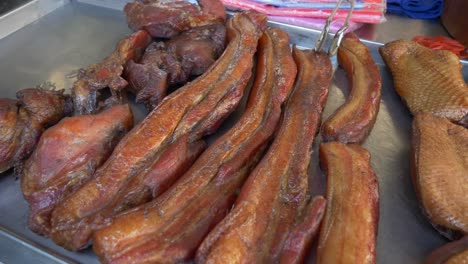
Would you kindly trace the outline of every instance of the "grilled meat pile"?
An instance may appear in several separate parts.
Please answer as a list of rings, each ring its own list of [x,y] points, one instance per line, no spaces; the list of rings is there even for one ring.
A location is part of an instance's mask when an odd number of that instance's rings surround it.
[[[111,217],[118,213],[149,201],[161,193],[183,173],[191,164],[194,149],[198,149],[203,136],[213,133],[220,124],[238,105],[252,73],[253,59],[257,44],[265,25],[265,17],[256,12],[244,12],[233,17],[227,24],[229,43],[223,54],[204,75],[171,94],[140,123],[122,139],[109,158],[96,172],[95,177],[59,204],[53,212],[51,221],[52,229],[51,237],[57,243],[69,249],[77,250],[87,245],[93,230],[101,227]],[[171,170],[162,170],[168,166],[166,154],[178,152],[177,164],[170,164]]]

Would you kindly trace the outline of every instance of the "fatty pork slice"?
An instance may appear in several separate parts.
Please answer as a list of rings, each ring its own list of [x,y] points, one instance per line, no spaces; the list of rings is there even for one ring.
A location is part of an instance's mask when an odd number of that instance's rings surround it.
[[[50,217],[52,211],[58,203],[93,177],[95,171],[108,157],[118,142],[133,124],[133,117],[129,105],[118,105],[94,115],[85,115],[66,118],[44,132],[40,139],[36,149],[25,164],[21,181],[22,190],[25,198],[29,203],[30,207],[29,222],[29,228],[36,233],[47,236],[50,232]]]

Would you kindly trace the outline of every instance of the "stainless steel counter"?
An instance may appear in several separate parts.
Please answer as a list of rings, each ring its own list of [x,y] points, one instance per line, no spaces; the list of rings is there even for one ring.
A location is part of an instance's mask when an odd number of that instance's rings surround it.
[[[442,35],[445,36],[449,36],[447,32],[438,19],[434,20],[417,20],[390,14],[386,14],[386,19],[387,21],[381,24],[366,24],[361,28],[356,31],[360,38],[361,38],[381,43],[385,43],[399,39],[411,39],[415,36],[419,35],[432,36]]]

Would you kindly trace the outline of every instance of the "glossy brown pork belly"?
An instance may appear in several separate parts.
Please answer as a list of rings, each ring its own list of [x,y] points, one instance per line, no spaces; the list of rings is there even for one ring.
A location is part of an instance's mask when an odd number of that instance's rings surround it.
[[[169,149],[176,148],[174,144],[199,147],[199,143],[204,135],[214,132],[220,124],[237,106],[252,73],[253,57],[260,37],[266,26],[266,17],[260,13],[248,11],[234,15],[227,24],[229,44],[223,54],[204,75],[171,94],[140,123],[123,138],[109,158],[97,172],[94,178],[58,205],[52,214],[52,232],[51,236],[56,243],[69,249],[76,250],[86,246],[92,233],[93,226],[100,227],[108,218],[121,211],[145,202],[164,191],[160,184],[170,179],[174,180],[182,175],[178,174],[152,174],[151,169],[159,163]],[[193,157],[192,152],[182,154],[180,165],[188,167],[176,170],[172,169],[168,172],[183,172],[190,166],[183,160]],[[153,175],[159,175],[160,178],[149,178]]]
[[[367,138],[375,123],[379,111],[381,95],[381,77],[377,66],[373,60],[368,49],[359,39],[354,33],[349,33],[344,36],[338,52],[338,61],[340,65],[346,72],[350,83],[351,91],[347,100],[322,126],[321,131],[324,141],[339,141],[343,143],[362,143]]]
[[[468,129],[454,124],[447,120],[430,114],[416,114],[413,124],[412,147],[413,151],[412,160],[412,177],[414,186],[424,212],[436,229],[449,238],[454,239],[461,235],[468,235],[468,201],[467,197],[468,189]]]
[[[305,236],[303,241],[292,241],[289,234],[295,234],[306,225],[310,231],[317,228],[323,214],[324,206],[323,198],[308,201],[308,170],[311,154],[312,144],[319,127],[322,110],[326,100],[332,76],[332,68],[330,60],[324,52],[302,51],[294,48],[293,55],[298,67],[298,74],[294,88],[286,105],[284,115],[277,135],[268,151],[246,181],[232,210],[209,234],[202,243],[197,252],[196,263],[278,263],[281,259],[288,260],[287,256],[299,259],[303,256],[311,236]],[[310,211],[317,215],[310,218]]]
[[[129,61],[125,68],[124,77],[129,83],[129,90],[136,94],[136,102],[145,103],[146,107],[151,110],[159,104],[166,94],[168,87],[173,87],[177,85],[185,84],[191,77],[203,74],[215,61],[222,53],[225,47],[226,31],[225,26],[219,23],[216,23],[191,29],[182,33],[166,42],[163,41],[155,42],[148,46],[140,62]]]
[[[85,115],[66,118],[44,132],[39,141],[37,147],[25,164],[21,180],[22,189],[25,199],[30,203],[29,228],[35,232],[47,236],[50,232],[50,215],[56,204],[90,179],[96,170],[108,157],[117,143],[130,128],[133,124],[133,118],[129,105],[119,105],[95,115]]]
[[[56,123],[63,117],[70,114],[72,110],[71,102],[69,97],[63,94],[63,90],[59,91],[46,90],[38,88],[30,88],[19,91],[16,95],[18,100],[6,99],[0,99],[0,173],[16,166],[20,173],[22,162],[27,159],[34,149],[41,134],[48,127]]]
[[[129,27],[134,31],[141,30],[145,30],[152,36],[156,38],[171,38],[189,29],[202,26],[218,23],[224,24],[226,19],[226,15],[223,4],[218,0],[198,0],[199,6],[193,4],[183,0],[142,0],[144,1],[135,0],[125,6],[124,10]]]
[[[95,252],[99,255],[102,261],[108,263],[150,262],[157,263],[174,263],[191,260],[198,246],[211,228],[219,222],[231,208],[236,192],[259,159],[269,140],[273,135],[281,114],[281,107],[293,85],[296,74],[296,67],[290,51],[288,34],[278,29],[268,29],[260,40],[256,77],[247,106],[240,120],[227,132],[207,149],[181,179],[160,197],[143,206],[117,217],[110,226],[95,232],[93,239]]]
[[[457,56],[451,52],[442,50],[432,50],[412,41],[403,40],[399,40],[388,43],[379,50],[383,58],[393,75],[394,85],[397,92],[406,103],[410,110],[414,115],[420,112],[431,113],[438,116],[446,118],[454,122],[458,122],[466,127],[468,126],[468,86],[465,82],[461,72],[462,66]]]
[[[376,263],[376,240],[379,217],[379,195],[377,178],[370,164],[370,154],[361,146],[354,144],[347,145],[339,142],[321,143],[320,150],[321,167],[327,173],[327,208],[320,232],[317,256],[317,264],[340,263]]]
[[[100,63],[91,65],[85,69],[79,71],[77,80],[73,86],[72,93],[74,108],[74,115],[91,114],[98,110],[99,89],[110,88],[112,96],[110,100],[116,102],[120,102],[124,101],[121,92],[128,84],[126,80],[121,77],[126,63],[131,60],[139,60],[145,49],[151,42],[151,37],[144,31],[139,31],[130,35],[119,41],[114,51]]]

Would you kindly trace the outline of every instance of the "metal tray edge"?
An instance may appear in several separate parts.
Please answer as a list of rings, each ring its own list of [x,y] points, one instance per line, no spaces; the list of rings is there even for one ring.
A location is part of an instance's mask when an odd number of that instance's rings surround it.
[[[40,18],[46,15],[60,7],[68,4],[71,0],[32,0],[32,1],[21,6],[1,16],[0,17],[0,39],[1,39],[11,34],[27,25],[36,21]]]

